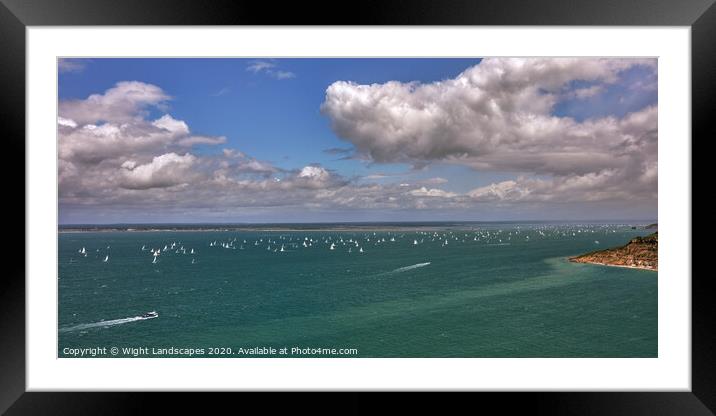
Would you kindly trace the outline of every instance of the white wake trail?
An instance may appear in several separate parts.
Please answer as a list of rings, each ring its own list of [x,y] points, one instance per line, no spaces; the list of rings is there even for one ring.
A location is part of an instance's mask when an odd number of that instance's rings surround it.
[[[158,316],[143,317],[145,316],[136,316],[134,317],[130,317],[106,321],[102,321],[91,323],[81,324],[70,327],[62,328],[59,329],[59,332],[69,332],[88,329],[100,327],[105,327],[117,325],[156,318]]]
[[[418,268],[425,267],[431,264],[431,262],[427,262],[423,263],[420,263],[412,265],[399,268],[394,270],[388,273],[398,273]]]

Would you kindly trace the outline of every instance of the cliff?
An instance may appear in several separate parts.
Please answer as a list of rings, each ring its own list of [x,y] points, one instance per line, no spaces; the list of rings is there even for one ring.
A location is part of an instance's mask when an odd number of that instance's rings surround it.
[[[658,269],[658,232],[644,237],[636,237],[624,246],[597,251],[570,258],[570,261],[580,263],[589,263],[625,267],[629,267],[657,271]]]

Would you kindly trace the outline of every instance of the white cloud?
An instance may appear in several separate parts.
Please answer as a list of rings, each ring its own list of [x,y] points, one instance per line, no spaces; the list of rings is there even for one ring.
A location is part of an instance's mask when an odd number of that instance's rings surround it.
[[[223,137],[192,136],[185,123],[166,116],[161,119],[150,122],[138,119],[128,123],[113,123],[76,125],[73,129],[68,121],[59,121],[60,129],[59,154],[60,158],[76,163],[95,164],[106,160],[134,154],[150,154],[169,149],[189,148],[198,144],[207,144],[211,145],[223,143],[227,140]]]
[[[296,77],[295,73],[288,71],[277,70],[270,73],[277,79],[280,80],[295,78]]]
[[[79,124],[88,124],[104,122],[125,123],[134,121],[142,116],[142,110],[149,106],[158,106],[171,98],[162,89],[157,86],[136,81],[124,81],[118,83],[103,94],[93,94],[83,100],[68,100],[59,102],[59,116],[73,120]]]
[[[123,162],[121,166],[121,168],[132,170],[137,166],[137,162],[132,160],[128,160],[124,162]]]
[[[77,123],[70,119],[66,119],[62,117],[58,117],[57,122],[59,126],[74,128],[78,127],[77,126]]]
[[[302,168],[298,175],[299,178],[306,178],[318,180],[328,179],[329,173],[325,169],[317,166],[307,166]]]
[[[426,84],[391,82],[383,84],[361,85],[343,81],[336,82],[328,87],[322,109],[331,119],[334,130],[372,160],[378,162],[412,162],[483,156],[507,151],[544,150],[559,151],[566,145],[580,145],[602,132],[594,127],[606,127],[595,123],[578,123],[571,119],[551,116],[550,112],[557,99],[559,88],[569,81],[578,79],[613,81],[618,71],[643,61],[576,59],[486,59],[480,64],[467,70],[454,79]]]
[[[433,185],[438,185],[446,183],[448,183],[448,179],[441,177],[433,177],[422,181],[422,183]]]
[[[335,82],[327,88],[322,110],[331,120],[333,129],[339,136],[353,144],[358,154],[370,161],[381,163],[407,162],[419,167],[434,162],[459,164],[483,171],[506,171],[549,176],[562,185],[571,181],[587,180],[610,170],[615,191],[609,194],[636,192],[633,184],[655,166],[657,154],[657,107],[652,105],[622,118],[608,117],[579,122],[571,118],[552,116],[552,110],[569,83],[577,80],[595,83],[592,87],[573,93],[584,98],[598,93],[603,85],[618,81],[620,72],[638,65],[656,70],[656,59],[642,59],[492,58],[464,71],[455,78],[426,84],[390,81],[383,84],[362,85],[344,81]],[[638,194],[655,194],[656,181],[648,183],[649,189],[640,189]],[[507,193],[514,195],[526,190],[518,188]],[[553,187],[553,192],[568,191],[563,187]],[[499,187],[491,191],[495,196],[501,192]]]
[[[250,158],[246,158],[236,166],[236,170],[242,172],[247,172],[263,174],[271,174],[279,172],[279,169],[278,169],[269,163]]]
[[[627,200],[656,198],[656,184],[655,165],[631,178],[634,182],[627,186],[625,182],[624,172],[617,169],[608,169],[598,172],[581,175],[558,176],[550,179],[539,179],[522,176],[514,180],[505,181],[474,189],[467,194],[473,201],[482,202],[570,202]]]
[[[167,114],[155,120],[146,120],[143,109],[148,105],[156,105],[171,98],[157,86],[136,82],[120,82],[102,94],[94,94],[82,100],[61,101],[58,120],[59,134],[59,157],[69,163],[76,164],[97,164],[105,161],[129,156],[146,158],[168,150],[187,149],[199,144],[212,145],[224,143],[227,138],[196,135],[192,134],[186,122],[178,120]]]
[[[174,118],[167,114],[155,120],[146,120],[145,105],[155,105],[170,97],[155,85],[132,82],[120,82],[102,94],[94,94],[83,100],[61,101],[58,121],[58,156],[60,197],[61,203],[91,204],[99,201],[110,202],[127,197],[124,189],[136,190],[167,187],[196,181],[205,175],[199,170],[207,163],[187,151],[197,144],[214,145],[226,142],[225,137],[216,137],[193,135],[186,122]],[[151,195],[136,198],[151,200]]]
[[[278,80],[283,80],[295,78],[296,74],[290,71],[278,69],[278,65],[274,62],[270,61],[252,61],[247,65],[246,70],[255,74],[264,73]]]
[[[76,73],[81,72],[85,69],[86,65],[85,61],[76,59],[66,58],[58,58],[58,71],[61,73]]]
[[[604,91],[604,87],[600,85],[596,85],[588,87],[582,88],[574,90],[572,94],[575,98],[580,99],[585,99],[593,97],[603,92]]]
[[[528,192],[518,186],[517,181],[512,180],[495,183],[475,189],[469,192],[468,195],[476,200],[482,201],[503,200],[509,197],[513,200],[519,200]]]
[[[84,100],[61,102],[61,112],[58,118],[59,148],[59,181],[61,206],[93,206],[112,207],[131,206],[135,209],[194,207],[210,208],[220,204],[237,207],[260,206],[304,205],[313,203],[319,193],[348,186],[348,181],[320,166],[313,165],[294,170],[280,169],[269,162],[253,158],[236,149],[225,148],[216,153],[193,154],[188,150],[199,144],[214,145],[225,142],[225,138],[194,135],[186,122],[167,114],[155,119],[147,119],[144,103],[156,103],[169,96],[158,87],[146,84],[136,88],[125,83],[120,83],[103,94],[95,94]],[[91,109],[93,103],[100,103],[100,109]],[[130,97],[121,97],[124,92]]]
[[[173,135],[185,135],[189,134],[189,129],[187,124],[183,121],[174,119],[174,118],[167,114],[158,119],[153,121],[151,124],[155,126],[165,130],[169,132]]]
[[[250,72],[257,73],[271,69],[275,67],[276,66],[274,63],[266,61],[253,61],[247,66],[246,70]]]
[[[176,141],[179,146],[186,147],[191,147],[197,145],[215,145],[222,144],[226,142],[226,138],[223,136],[214,137],[212,136],[203,136],[191,135],[189,136],[183,137]]]
[[[410,191],[409,190],[409,194],[414,196],[437,197],[448,198],[457,196],[457,194],[439,189],[433,188],[429,189],[425,187],[421,187],[421,188]]]
[[[181,156],[175,153],[169,153],[154,157],[150,163],[139,165],[134,161],[127,161],[122,164],[123,179],[121,183],[122,187],[128,189],[144,189],[169,187],[187,183],[193,180],[196,175],[192,168],[198,158],[188,153]]]

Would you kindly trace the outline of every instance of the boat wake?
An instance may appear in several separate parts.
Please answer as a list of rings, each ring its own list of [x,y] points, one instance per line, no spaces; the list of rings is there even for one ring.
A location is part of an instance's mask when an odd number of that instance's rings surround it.
[[[159,314],[150,314],[152,313],[139,316],[130,317],[106,321],[102,321],[77,325],[69,327],[61,328],[60,327],[59,332],[70,332],[89,329],[93,328],[114,326],[128,323],[152,319],[157,318]]]
[[[398,273],[407,271],[423,267],[425,267],[431,264],[431,262],[426,262],[424,263],[420,263],[395,269],[396,270],[394,270],[388,273]]]

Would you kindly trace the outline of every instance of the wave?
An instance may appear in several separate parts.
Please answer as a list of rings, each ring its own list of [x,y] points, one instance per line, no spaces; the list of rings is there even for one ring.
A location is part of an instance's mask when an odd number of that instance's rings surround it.
[[[106,321],[102,321],[77,325],[69,327],[61,328],[60,327],[59,332],[69,332],[94,328],[101,327],[106,327],[124,324],[127,323],[145,320],[152,319],[156,318],[158,316],[133,316],[135,317],[130,317]]]
[[[426,262],[424,263],[420,263],[395,269],[396,270],[394,270],[388,273],[398,273],[410,270],[427,266],[431,264],[431,262]]]

